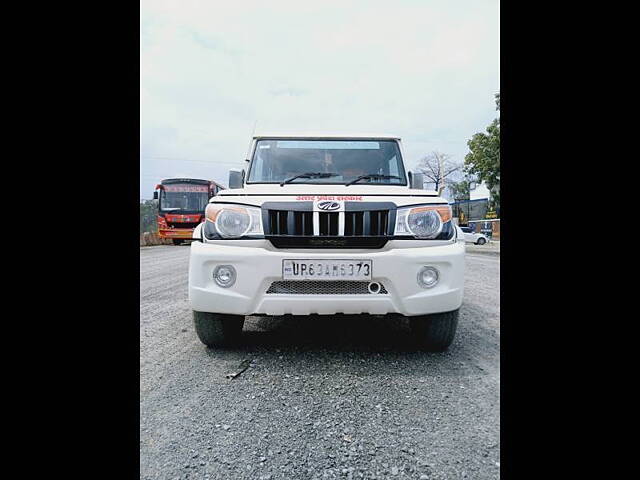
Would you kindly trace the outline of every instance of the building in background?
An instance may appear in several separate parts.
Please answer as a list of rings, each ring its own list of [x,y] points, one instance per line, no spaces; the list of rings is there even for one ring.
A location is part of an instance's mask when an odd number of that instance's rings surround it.
[[[447,192],[449,196],[445,196],[451,205],[454,220],[461,226],[468,226],[472,228],[477,232],[482,233],[493,239],[500,239],[500,221],[495,212],[489,210],[490,191],[484,183],[470,185],[469,200],[457,200],[451,201],[450,192]]]
[[[474,189],[470,191],[470,195],[471,201],[478,200],[485,200],[487,203],[487,209],[484,214],[484,216],[476,221],[474,219],[469,221],[469,226],[474,229],[474,231],[485,234],[490,238],[496,240],[500,240],[500,220],[496,212],[488,209],[488,203],[491,193],[491,192],[484,183],[479,183]]]
[[[487,201],[490,197],[490,191],[487,187],[484,182],[474,185],[471,186],[476,188],[470,188],[470,200],[486,199]]]

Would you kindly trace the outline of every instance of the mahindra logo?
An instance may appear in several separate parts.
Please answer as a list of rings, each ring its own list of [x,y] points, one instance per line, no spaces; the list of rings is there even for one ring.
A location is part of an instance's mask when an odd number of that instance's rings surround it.
[[[340,208],[340,204],[338,202],[332,201],[322,201],[324,202],[319,202],[317,205],[318,209],[325,211],[331,211],[336,210]]]

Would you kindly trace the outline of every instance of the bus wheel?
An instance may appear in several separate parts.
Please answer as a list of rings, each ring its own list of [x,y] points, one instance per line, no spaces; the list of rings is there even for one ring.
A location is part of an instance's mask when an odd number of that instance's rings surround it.
[[[173,245],[180,245],[184,242],[183,241],[182,239],[172,239]]]

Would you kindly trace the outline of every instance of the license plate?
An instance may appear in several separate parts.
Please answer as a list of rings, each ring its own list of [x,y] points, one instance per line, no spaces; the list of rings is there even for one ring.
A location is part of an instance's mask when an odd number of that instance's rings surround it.
[[[283,280],[371,280],[372,276],[372,260],[299,260],[283,260]]]

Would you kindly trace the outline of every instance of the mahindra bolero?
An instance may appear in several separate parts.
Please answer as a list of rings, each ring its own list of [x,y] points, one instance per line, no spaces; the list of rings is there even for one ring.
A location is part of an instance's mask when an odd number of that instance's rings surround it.
[[[464,238],[453,221],[451,207],[434,191],[423,190],[422,175],[405,171],[400,137],[391,136],[260,136],[253,137],[246,169],[230,171],[229,187],[210,200],[205,211],[205,221],[194,230],[189,263],[189,295],[197,335],[204,344],[214,347],[229,344],[239,339],[246,316],[316,315],[320,323],[323,315],[354,314],[407,316],[415,340],[428,351],[446,350],[455,336],[464,288]]]

